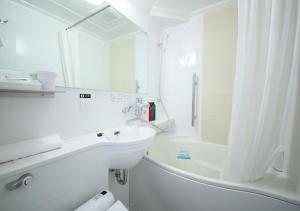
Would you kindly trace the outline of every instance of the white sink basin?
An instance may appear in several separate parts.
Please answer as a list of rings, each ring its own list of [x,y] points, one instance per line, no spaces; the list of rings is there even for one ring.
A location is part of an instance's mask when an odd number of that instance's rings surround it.
[[[148,127],[133,127],[127,126],[129,127],[124,127],[116,128],[106,131],[104,131],[103,136],[104,139],[102,143],[104,148],[107,152],[107,161],[109,169],[128,169],[134,167],[143,157],[145,153],[147,148],[152,144],[155,134],[154,130]]]

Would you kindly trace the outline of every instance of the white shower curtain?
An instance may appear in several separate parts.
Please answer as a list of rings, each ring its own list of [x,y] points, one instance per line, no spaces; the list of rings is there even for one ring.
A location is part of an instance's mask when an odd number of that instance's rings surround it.
[[[69,30],[64,30],[59,32],[58,35],[59,46],[61,61],[63,74],[65,85],[65,86],[70,87],[77,87],[81,84],[79,84],[78,61],[78,31],[75,29],[67,29]]]
[[[282,147],[285,151],[285,160],[287,157],[289,144],[292,131],[291,129],[295,97],[299,82],[298,79],[300,68],[299,64],[300,54],[300,9],[299,0],[238,0],[238,42],[235,87],[234,92],[231,125],[229,139],[229,156],[225,164],[222,178],[233,181],[254,181],[263,177],[278,147]]]

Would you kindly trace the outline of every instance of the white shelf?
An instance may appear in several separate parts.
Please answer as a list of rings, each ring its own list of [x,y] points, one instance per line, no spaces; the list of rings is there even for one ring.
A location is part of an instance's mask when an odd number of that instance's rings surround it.
[[[150,122],[146,122],[138,120],[131,121],[126,124],[133,125],[142,126],[146,126],[150,127],[155,130],[157,134],[163,131],[157,128],[158,127],[162,129],[171,129],[173,128],[175,123],[175,119],[172,117],[170,117],[169,121],[168,119],[164,117],[165,118],[158,119]]]
[[[43,90],[34,90],[18,89],[0,89],[0,93],[23,93],[34,94],[49,95],[53,95],[57,93],[65,93],[65,91],[55,90],[51,91]]]

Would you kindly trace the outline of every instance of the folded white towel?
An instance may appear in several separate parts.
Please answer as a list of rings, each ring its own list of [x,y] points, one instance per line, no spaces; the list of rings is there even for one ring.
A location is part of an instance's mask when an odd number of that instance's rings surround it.
[[[0,145],[0,163],[1,163],[18,159],[26,157],[44,152],[61,148],[63,143],[59,135],[55,134],[55,135],[48,136],[36,139],[22,141],[10,144],[4,145]]]

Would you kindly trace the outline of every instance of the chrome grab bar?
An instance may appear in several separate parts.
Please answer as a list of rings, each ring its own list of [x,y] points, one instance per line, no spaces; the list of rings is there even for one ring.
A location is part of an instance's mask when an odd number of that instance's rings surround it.
[[[192,127],[196,126],[195,125],[195,121],[197,118],[197,108],[196,110],[198,91],[197,92],[198,88],[198,77],[196,73],[193,73],[192,86]]]

